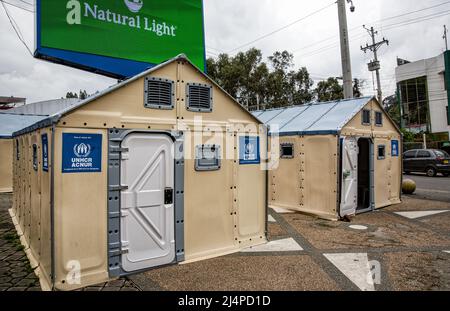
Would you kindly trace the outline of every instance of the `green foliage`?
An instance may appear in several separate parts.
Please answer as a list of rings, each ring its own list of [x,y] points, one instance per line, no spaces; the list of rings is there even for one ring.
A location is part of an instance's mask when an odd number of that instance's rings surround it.
[[[403,133],[403,138],[404,142],[414,142],[415,140],[416,135],[408,130],[403,128],[402,130],[401,128],[402,135]]]
[[[298,70],[293,70],[293,55],[286,51],[280,52],[276,52],[268,58],[268,63],[262,61],[262,54],[260,50],[253,48],[245,52],[240,52],[233,57],[226,54],[220,54],[217,59],[208,58],[207,63],[207,68],[209,76],[213,79],[242,104],[255,109],[258,103],[267,108],[287,106],[297,104],[303,104],[311,101],[313,97],[313,93],[312,89],[313,83],[306,68],[301,68]]]
[[[75,92],[68,92],[66,93],[66,97],[67,99],[74,98],[78,98],[82,100],[83,100],[89,97],[89,96],[86,90],[80,90],[79,93]]]
[[[339,100],[344,98],[343,92],[343,88],[339,83],[337,78],[328,78],[328,80],[319,82],[315,91],[316,93],[317,98],[319,102],[331,101],[335,100]]]
[[[305,66],[294,70],[294,56],[287,51],[276,52],[264,62],[260,50],[253,48],[245,52],[241,52],[232,57],[227,54],[220,54],[217,59],[209,58],[207,62],[207,70],[210,77],[214,80],[243,105],[248,107],[252,110],[257,109],[258,105],[260,109],[306,104],[314,100],[323,101],[338,100],[343,98],[343,89],[337,78],[330,78],[317,84],[316,90],[313,88],[314,82]],[[355,79],[353,89],[355,97],[362,97],[361,86],[363,81]]]

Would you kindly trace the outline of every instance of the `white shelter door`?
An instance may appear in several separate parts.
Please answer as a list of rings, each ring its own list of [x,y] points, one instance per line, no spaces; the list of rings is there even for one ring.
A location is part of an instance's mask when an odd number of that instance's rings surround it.
[[[172,263],[175,259],[174,205],[173,200],[174,176],[173,141],[167,135],[142,133],[132,133],[124,138],[121,147],[129,150],[122,153],[121,170],[121,185],[129,188],[121,191],[121,232],[122,254],[122,269],[127,272],[131,272]]]
[[[356,137],[344,137],[342,140],[342,180],[340,216],[343,217],[347,215],[351,215],[356,213],[358,198],[358,145]]]

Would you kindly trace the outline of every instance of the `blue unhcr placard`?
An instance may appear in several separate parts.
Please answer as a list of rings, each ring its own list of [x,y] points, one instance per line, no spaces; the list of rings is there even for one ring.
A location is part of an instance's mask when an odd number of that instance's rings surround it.
[[[42,167],[43,171],[48,172],[49,166],[49,159],[48,140],[48,136],[47,134],[43,134],[41,135],[42,145]]]
[[[397,140],[392,140],[391,143],[391,156],[394,157],[398,157],[399,155],[399,141]]]
[[[239,140],[239,164],[243,165],[248,164],[260,164],[260,148],[259,137],[255,136],[241,136]]]
[[[102,134],[63,133],[62,167],[62,173],[84,173],[101,172],[102,152]]]

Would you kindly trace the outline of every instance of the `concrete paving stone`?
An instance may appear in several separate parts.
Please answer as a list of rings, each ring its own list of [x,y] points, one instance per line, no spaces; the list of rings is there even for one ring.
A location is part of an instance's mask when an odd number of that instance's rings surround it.
[[[283,239],[271,241],[265,244],[247,248],[242,250],[241,252],[278,252],[297,251],[301,251],[304,249],[292,238],[285,238],[287,239]]]
[[[42,291],[40,287],[30,287],[25,291]]]
[[[12,272],[11,276],[14,278],[23,278],[28,275],[27,274],[26,272]]]
[[[17,286],[31,287],[36,285],[36,281],[34,280],[27,279],[23,279],[19,281],[14,285]]]
[[[11,277],[7,277],[3,276],[4,277],[0,277],[0,285],[4,284],[5,283],[10,283],[12,279]]]
[[[119,290],[122,291],[139,291],[139,289],[132,287],[123,287]]]
[[[125,284],[125,280],[123,279],[117,279],[119,280],[114,280],[110,281],[105,284],[106,287],[121,287]]]
[[[385,261],[388,271],[390,281],[394,290],[405,291],[431,291],[433,290],[446,291],[450,290],[450,256],[441,253],[411,252],[403,252],[401,253],[388,253],[384,254]]]
[[[27,289],[27,287],[12,287],[7,290],[8,291],[26,291]]]
[[[376,212],[372,212],[355,216],[353,221],[360,225],[366,225],[370,230],[362,231],[356,231],[348,228],[349,223],[341,222],[333,222],[314,218],[306,215],[298,214],[288,214],[282,215],[292,227],[302,235],[315,247],[319,249],[358,249],[375,248],[398,247],[409,247],[450,246],[450,237],[439,234],[429,229],[423,227],[410,221],[388,213]]]
[[[83,289],[81,290],[83,291],[101,291],[103,287],[88,287]]]
[[[272,240],[274,238],[287,235],[286,231],[278,224],[276,223],[269,223],[268,226],[268,234],[269,240]]]
[[[119,291],[122,289],[119,287],[110,287],[106,286],[101,290],[103,291],[107,291],[105,292],[112,291]]]
[[[133,282],[143,290],[152,289],[155,282],[163,289],[173,291],[199,291],[203,290],[210,291],[268,291],[279,290],[284,291],[307,290],[340,290],[339,286],[307,255],[290,256],[226,256],[193,263],[173,266],[157,269],[133,276]]]

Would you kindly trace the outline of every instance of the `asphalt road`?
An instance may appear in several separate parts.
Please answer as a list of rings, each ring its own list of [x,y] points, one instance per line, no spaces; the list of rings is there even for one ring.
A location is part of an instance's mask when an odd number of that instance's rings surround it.
[[[433,200],[446,202],[450,202],[450,177],[444,177],[440,175],[436,177],[428,177],[423,174],[413,174],[408,175],[404,175],[404,179],[411,179],[416,182],[417,188],[415,195],[420,198]]]

